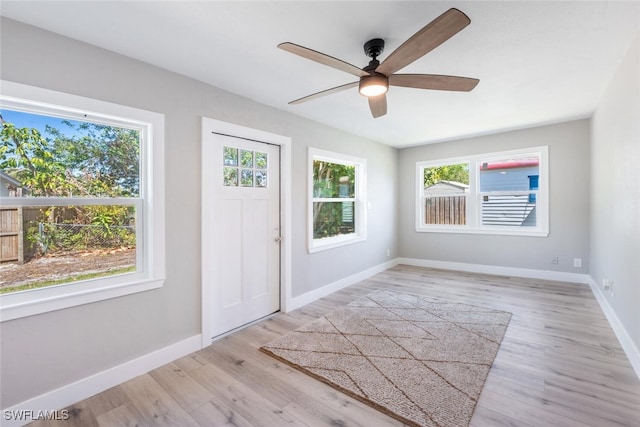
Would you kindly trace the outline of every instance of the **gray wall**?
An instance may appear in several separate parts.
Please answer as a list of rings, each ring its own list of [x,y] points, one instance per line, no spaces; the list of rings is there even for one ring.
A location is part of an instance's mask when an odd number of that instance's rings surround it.
[[[293,293],[294,297],[399,256],[413,258],[591,274],[599,285],[604,277],[615,281],[615,294],[607,300],[639,348],[640,344],[640,296],[638,254],[640,250],[640,108],[639,55],[640,43],[637,39],[607,91],[591,122],[584,120],[401,150],[394,149],[340,132],[140,62],[2,18],[0,32],[0,78],[164,113],[166,121],[166,165],[167,281],[162,289],[6,322],[0,324],[1,407],[7,407],[200,333],[200,116],[206,116],[293,137]],[[550,146],[550,233],[548,237],[493,236],[415,232],[415,162],[425,160],[536,146]],[[306,249],[306,155],[310,146],[368,158],[369,227],[368,241],[310,255]],[[582,269],[572,268],[573,257],[584,258]],[[554,256],[560,257],[557,266],[550,263]]]
[[[633,43],[606,91],[592,119],[591,202],[591,250],[590,275],[602,290],[602,279],[614,280],[614,293],[603,293],[609,304],[635,344],[636,350],[640,348],[640,155],[640,35]]]
[[[404,149],[399,152],[399,201],[401,208],[399,215],[399,245],[401,257],[475,264],[580,273],[588,272],[589,235],[589,120],[580,120],[565,123]],[[415,232],[415,166],[416,162],[530,147],[549,145],[550,216],[549,237],[535,237]],[[583,268],[574,268],[572,260],[576,257],[583,258]],[[558,264],[550,263],[556,255],[560,259]]]
[[[397,257],[396,237],[395,196],[397,153],[395,149],[338,131],[132,59],[3,18],[0,31],[1,79],[159,112],[165,115],[166,155],[166,283],[161,289],[6,322],[0,325],[2,344],[0,356],[2,383],[0,399],[3,408],[10,406],[200,333],[200,120],[204,116],[292,137],[293,225],[293,296],[299,295]],[[306,210],[307,146],[342,152],[368,158],[368,193],[370,201],[368,239],[364,242],[310,255],[306,249]],[[391,258],[386,257],[386,249],[391,249]]]

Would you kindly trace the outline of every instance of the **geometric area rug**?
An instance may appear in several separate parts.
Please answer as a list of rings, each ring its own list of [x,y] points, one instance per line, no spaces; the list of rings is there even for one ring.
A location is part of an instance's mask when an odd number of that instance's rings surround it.
[[[260,350],[293,367],[411,426],[468,427],[478,398],[511,318],[511,313],[427,297],[387,291],[376,291],[303,326],[263,346]]]

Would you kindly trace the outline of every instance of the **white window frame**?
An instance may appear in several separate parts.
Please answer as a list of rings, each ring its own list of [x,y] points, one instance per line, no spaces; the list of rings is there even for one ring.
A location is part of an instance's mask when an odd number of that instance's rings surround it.
[[[308,229],[308,252],[312,253],[337,247],[347,245],[366,240],[367,236],[366,211],[366,187],[367,165],[366,159],[335,152],[318,149],[310,147],[308,151],[308,215],[307,219]],[[313,198],[313,163],[315,160],[347,165],[355,167],[355,197],[340,199],[340,201],[354,201],[355,232],[348,234],[316,239],[314,238],[313,221],[313,203],[325,200],[320,198]],[[329,201],[335,201],[333,198]]]
[[[549,164],[548,145],[535,147],[451,158],[416,162],[416,191],[415,228],[417,232],[435,232],[525,236],[546,237],[549,233]],[[539,189],[534,191],[526,191],[536,193],[536,217],[537,223],[535,227],[517,227],[486,225],[482,225],[481,198],[479,176],[479,168],[483,161],[502,157],[506,158],[529,154],[539,155]],[[466,203],[466,225],[425,224],[424,179],[424,170],[428,168],[461,163],[469,163],[469,190]]]
[[[144,110],[6,81],[0,81],[0,106],[7,109],[136,129],[140,131],[141,138],[140,153],[140,194],[138,198],[54,198],[48,197],[0,198],[2,204],[29,206],[60,206],[84,204],[134,205],[136,209],[136,262],[137,268],[135,272],[4,294],[0,295],[0,322],[99,301],[162,287],[165,278],[164,150],[164,115]]]

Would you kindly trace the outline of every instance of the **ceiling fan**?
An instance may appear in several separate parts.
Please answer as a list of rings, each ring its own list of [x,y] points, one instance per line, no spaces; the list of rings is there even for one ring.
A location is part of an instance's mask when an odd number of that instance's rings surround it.
[[[387,111],[386,93],[390,85],[422,89],[453,91],[470,91],[479,83],[478,79],[454,76],[427,74],[394,74],[398,71],[437,47],[467,26],[471,22],[467,15],[455,8],[451,8],[422,28],[394,51],[381,63],[377,59],[384,49],[384,40],[377,38],[364,43],[365,54],[372,58],[368,65],[361,69],[351,64],[317,51],[289,42],[278,44],[279,48],[319,63],[348,73],[360,78],[359,80],[322,91],[292,101],[288,104],[298,104],[358,86],[360,94],[367,97],[370,109],[374,118],[385,115]]]

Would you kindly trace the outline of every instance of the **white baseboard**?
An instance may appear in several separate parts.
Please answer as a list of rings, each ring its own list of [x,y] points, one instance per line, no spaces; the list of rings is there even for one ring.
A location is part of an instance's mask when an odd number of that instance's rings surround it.
[[[5,427],[21,426],[30,422],[29,418],[41,411],[53,411],[61,409],[157,368],[202,348],[202,339],[199,334],[140,357],[54,390],[2,410],[0,417],[0,426]],[[19,421],[20,413],[23,419]]]
[[[397,264],[403,264],[422,267],[478,273],[506,276],[529,278],[587,284],[589,281],[589,276],[585,274],[544,270],[530,269],[489,265],[475,264],[411,258],[399,258]]]
[[[337,291],[361,281],[390,268],[398,264],[397,259],[395,259],[375,266],[363,271],[344,278],[319,288],[296,297],[290,298],[286,303],[286,312],[291,311],[317,300]]]
[[[601,289],[593,279],[589,275],[589,284],[592,291],[620,343],[632,366],[638,378],[640,379],[640,351],[633,341],[613,309],[604,295]]]

